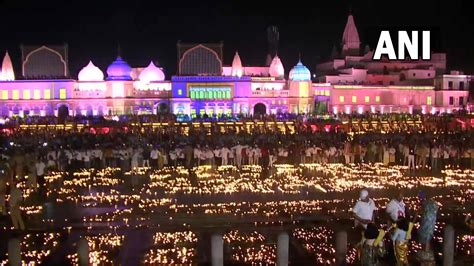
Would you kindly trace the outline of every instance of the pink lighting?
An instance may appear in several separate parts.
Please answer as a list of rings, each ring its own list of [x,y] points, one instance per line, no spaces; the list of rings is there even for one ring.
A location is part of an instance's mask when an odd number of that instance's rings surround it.
[[[78,80],[81,81],[103,81],[104,79],[104,75],[102,71],[91,62],[93,61],[89,61],[88,65],[81,69],[81,70],[78,75]]]
[[[142,71],[139,76],[139,80],[144,83],[147,84],[153,81],[163,81],[165,80],[165,76],[162,70],[158,67],[151,61],[149,65],[143,70]]]
[[[345,106],[345,112],[346,114],[350,114],[351,112],[351,107],[349,106]]]
[[[273,59],[270,65],[270,69],[269,71],[271,76],[273,77],[282,79],[284,76],[284,68],[282,63],[277,54]]]
[[[6,53],[3,60],[2,67],[0,73],[0,81],[11,81],[15,80],[15,77],[12,63],[9,55],[7,51]]]

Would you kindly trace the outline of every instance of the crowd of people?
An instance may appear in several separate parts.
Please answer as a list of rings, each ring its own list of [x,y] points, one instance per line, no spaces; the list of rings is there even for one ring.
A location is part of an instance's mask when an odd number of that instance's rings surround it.
[[[74,131],[38,129],[31,130],[25,129],[1,136],[1,156],[7,160],[18,176],[32,175],[41,175],[46,169],[66,171],[89,168],[119,167],[125,171],[135,167],[148,166],[155,168],[181,165],[189,168],[205,164],[214,166],[225,165],[233,165],[240,167],[246,164],[270,167],[274,164],[327,163],[382,163],[386,165],[407,165],[411,170],[428,169],[437,172],[444,168],[451,167],[474,168],[474,137],[472,131],[444,132],[423,131],[411,132],[396,132],[386,133],[368,132],[364,134],[348,134],[342,131],[323,131],[313,132],[304,128],[296,128],[294,134],[259,128],[249,131],[203,131],[190,129],[186,134],[180,127],[171,127],[155,130],[151,128],[129,127],[112,129],[106,134],[98,133],[91,130]]]

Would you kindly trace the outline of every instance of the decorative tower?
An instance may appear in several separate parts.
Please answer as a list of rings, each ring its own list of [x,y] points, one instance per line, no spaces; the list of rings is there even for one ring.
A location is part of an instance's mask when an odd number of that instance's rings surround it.
[[[344,31],[342,41],[342,53],[345,55],[357,55],[359,54],[360,42],[359,35],[352,14],[349,14],[346,25]]]
[[[13,67],[10,56],[9,55],[7,51],[6,53],[3,60],[2,67],[0,74],[0,80],[3,81],[11,81],[15,80],[15,77]]]
[[[277,79],[283,79],[284,77],[284,68],[282,63],[278,55],[275,55],[275,56],[270,64],[269,73],[271,77],[275,77]]]
[[[243,69],[241,60],[239,55],[238,52],[236,52],[233,59],[232,64],[232,71],[231,75],[234,76],[241,77],[243,74]]]

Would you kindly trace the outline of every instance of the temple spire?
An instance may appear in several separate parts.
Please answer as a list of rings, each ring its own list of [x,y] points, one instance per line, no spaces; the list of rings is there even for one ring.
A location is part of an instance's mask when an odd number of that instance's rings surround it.
[[[344,31],[342,40],[343,52],[346,53],[349,51],[355,51],[358,53],[360,45],[360,41],[359,36],[354,20],[353,15],[350,13],[348,17],[346,25]]]
[[[7,51],[4,57],[0,74],[0,80],[3,81],[11,81],[15,80],[14,72],[12,62],[10,57]]]
[[[238,52],[236,52],[233,59],[232,66],[232,71],[231,75],[234,76],[241,77],[243,74],[243,69],[241,60],[239,55]]]

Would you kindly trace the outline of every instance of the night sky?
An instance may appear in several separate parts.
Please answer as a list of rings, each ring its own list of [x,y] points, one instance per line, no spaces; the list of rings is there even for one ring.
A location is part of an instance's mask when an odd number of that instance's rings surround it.
[[[2,57],[6,49],[10,52],[16,71],[20,70],[20,44],[58,44],[67,42],[69,46],[69,66],[72,77],[77,77],[77,73],[90,59],[103,70],[116,58],[118,44],[120,44],[122,57],[132,66],[146,66],[152,59],[165,69],[167,76],[175,74],[177,58],[176,42],[224,42],[224,63],[230,66],[234,52],[238,50],[244,65],[263,65],[267,54],[266,28],[270,25],[277,25],[280,33],[279,54],[287,71],[296,63],[300,52],[304,63],[312,70],[318,62],[328,58],[334,45],[339,45],[348,14],[351,10],[358,28],[361,42],[374,48],[378,39],[377,29],[381,27],[403,26],[429,27],[436,31],[431,50],[448,53],[448,69],[462,69],[467,73],[474,74],[474,13],[468,1],[393,1],[394,6],[389,5],[390,1],[371,0],[353,1],[317,1],[295,0],[278,2],[260,1],[160,1],[112,1],[106,0],[78,1],[73,4],[51,1],[32,1],[13,0],[0,2],[0,15],[2,35],[0,46]]]

